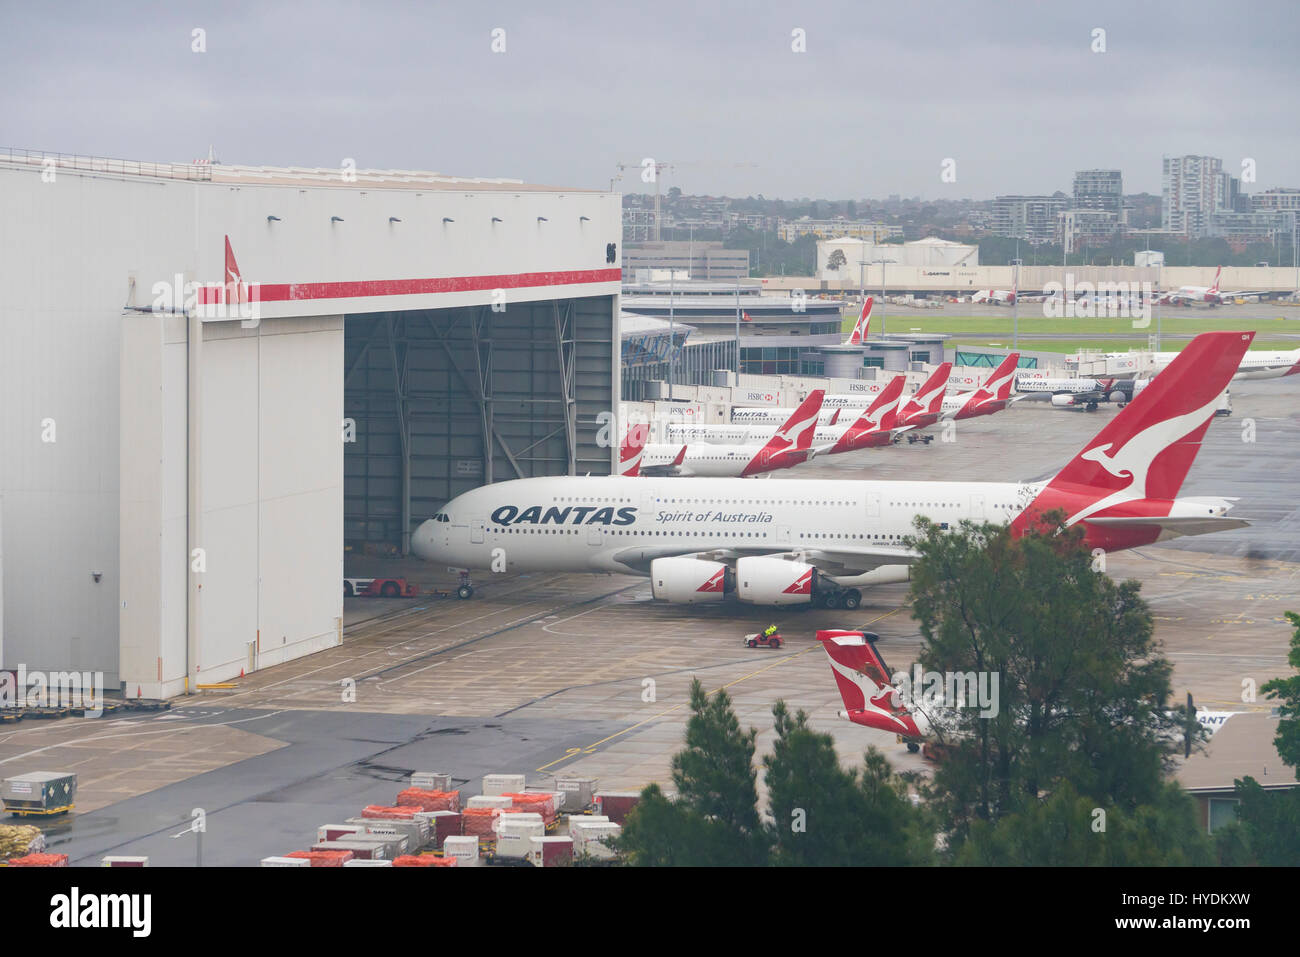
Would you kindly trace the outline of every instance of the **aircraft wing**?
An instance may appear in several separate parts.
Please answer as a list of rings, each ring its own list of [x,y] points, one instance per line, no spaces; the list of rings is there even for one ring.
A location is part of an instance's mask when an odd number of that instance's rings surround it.
[[[1157,527],[1161,529],[1161,540],[1182,536],[1204,534],[1249,526],[1250,522],[1244,519],[1215,516],[1136,516],[1132,517],[1088,517],[1083,522],[1105,527]]]

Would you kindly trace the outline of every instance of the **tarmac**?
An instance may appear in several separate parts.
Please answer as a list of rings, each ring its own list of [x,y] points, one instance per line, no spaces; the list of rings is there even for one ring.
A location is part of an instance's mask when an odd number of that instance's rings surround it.
[[[200,851],[189,822],[196,807],[206,814],[202,864],[246,865],[312,844],[317,826],[357,815],[366,804],[391,802],[411,771],[447,771],[470,796],[486,772],[525,773],[530,788],[546,788],[560,773],[596,777],[602,790],[636,790],[655,780],[672,792],[671,759],[682,743],[692,679],[731,695],[742,726],[758,728],[759,755],[771,750],[773,703],[779,699],[807,712],[814,727],[832,734],[843,761],[856,764],[869,744],[881,748],[898,769],[925,770],[928,764],[887,735],[838,720],[841,701],[814,631],[831,627],[874,630],[891,669],[908,669],[922,644],[901,584],[867,589],[859,610],[768,609],[735,603],[684,607],[652,602],[648,580],[629,575],[483,574],[476,578],[474,599],[347,599],[344,642],[335,648],[249,675],[233,687],[178,700],[171,711],[118,718],[26,722],[0,732],[0,776],[32,770],[67,770],[79,773],[78,807],[71,817],[45,822],[50,848],[89,866],[105,854],[147,854],[155,864],[194,864]],[[1293,378],[1233,383],[1234,415],[1215,420],[1182,494],[1239,496],[1234,513],[1253,521],[1250,528],[1186,539],[1107,556],[1111,576],[1138,579],[1156,618],[1156,635],[1174,666],[1174,693],[1216,710],[1267,710],[1264,700],[1243,701],[1243,691],[1288,672],[1286,610],[1300,610],[1300,468],[1300,382]],[[1002,414],[959,423],[954,439],[827,457],[773,478],[1036,480],[1054,473],[1118,410],[1109,404],[1092,413],[1025,401]],[[455,576],[413,559],[348,556],[348,575],[407,575],[424,589],[448,587]],[[780,650],[745,648],[741,637],[776,622],[787,642]]]

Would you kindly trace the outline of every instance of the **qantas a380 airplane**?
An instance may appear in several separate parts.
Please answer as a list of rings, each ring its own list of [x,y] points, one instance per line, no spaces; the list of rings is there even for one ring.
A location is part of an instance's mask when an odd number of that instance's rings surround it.
[[[1083,524],[1087,546],[1115,551],[1173,538],[1245,526],[1248,522],[1226,517],[1232,502],[1221,498],[1176,498],[1227,385],[1254,333],[1218,332],[1201,334],[1050,481],[1034,483],[946,481],[672,479],[562,476],[520,479],[479,487],[457,497],[413,533],[412,549],[422,559],[459,568],[521,571],[630,573],[650,576],[655,598],[682,603],[719,601],[729,594],[754,604],[820,604],[829,607],[857,608],[862,585],[907,581],[915,553],[902,545],[919,514],[942,526],[963,520],[1009,522],[1018,535],[1043,523],[1047,511],[1063,510],[1067,525]]]

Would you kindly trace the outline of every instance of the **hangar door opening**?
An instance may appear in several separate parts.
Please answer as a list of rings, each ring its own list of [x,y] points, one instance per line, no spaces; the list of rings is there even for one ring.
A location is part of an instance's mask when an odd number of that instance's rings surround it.
[[[612,468],[610,413],[616,408],[618,362],[614,296],[601,296],[509,304],[502,312],[487,306],[347,315],[345,319],[344,400],[344,541],[352,549],[409,552],[410,532],[452,498],[482,484],[516,478],[570,474],[608,475]]]

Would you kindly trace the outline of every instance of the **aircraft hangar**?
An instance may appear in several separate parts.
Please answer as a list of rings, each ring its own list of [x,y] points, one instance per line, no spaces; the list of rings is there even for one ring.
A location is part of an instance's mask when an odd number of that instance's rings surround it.
[[[406,551],[410,531],[448,499],[478,484],[520,476],[611,472],[617,453],[608,425],[619,396],[620,196],[612,193],[418,172],[149,163],[0,150],[0,252],[10,278],[0,316],[0,526],[2,530],[0,668],[103,671],[107,688],[145,697],[168,697],[341,642],[344,546]]]

